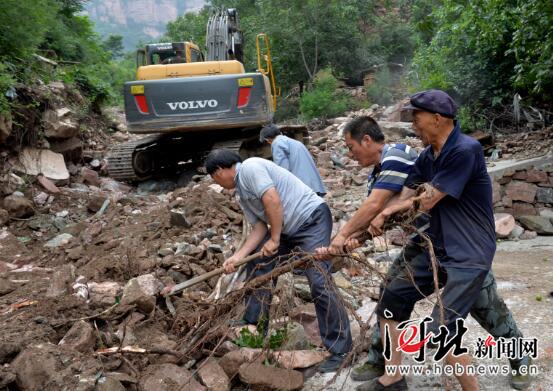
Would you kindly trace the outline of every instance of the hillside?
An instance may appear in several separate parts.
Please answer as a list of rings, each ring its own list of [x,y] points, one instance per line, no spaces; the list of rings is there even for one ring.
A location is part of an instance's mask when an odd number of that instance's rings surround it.
[[[114,34],[123,35],[125,50],[132,50],[141,41],[149,41],[157,39],[165,32],[165,26],[167,22],[175,19],[186,12],[199,9],[205,4],[204,0],[92,0],[86,3],[86,14],[94,21],[97,31],[103,36]]]

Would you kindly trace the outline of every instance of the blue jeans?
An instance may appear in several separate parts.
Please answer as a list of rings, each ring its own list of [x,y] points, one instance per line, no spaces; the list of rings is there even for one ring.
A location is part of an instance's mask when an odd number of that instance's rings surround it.
[[[309,281],[312,296],[315,306],[321,337],[325,346],[330,352],[339,354],[350,352],[352,345],[352,340],[348,316],[332,278],[330,271],[331,266],[329,261],[320,261],[302,271]],[[281,263],[287,260],[291,251],[295,249],[306,252],[313,252],[316,248],[329,246],[332,229],[332,218],[330,210],[326,204],[321,204],[301,227],[293,235],[281,235],[280,245],[277,254],[273,257],[263,257],[247,264],[248,280],[268,273]],[[276,284],[276,279],[273,279],[271,287],[259,288],[246,298],[246,311],[243,319],[251,324],[257,324],[261,316],[268,316],[272,295],[272,289]],[[269,239],[268,235],[256,251],[261,249],[265,241]]]

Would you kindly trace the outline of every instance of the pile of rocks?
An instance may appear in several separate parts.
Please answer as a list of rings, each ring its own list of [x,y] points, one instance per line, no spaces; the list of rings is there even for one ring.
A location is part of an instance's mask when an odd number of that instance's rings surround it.
[[[499,238],[531,238],[538,234],[545,235],[553,235],[553,227],[552,223],[553,215],[553,157],[551,160],[545,159],[545,163],[538,168],[530,167],[526,169],[507,169],[494,176],[493,189],[494,210],[498,213],[496,217],[496,227],[500,226],[497,232]],[[527,230],[523,232],[520,227],[514,223],[515,220]]]

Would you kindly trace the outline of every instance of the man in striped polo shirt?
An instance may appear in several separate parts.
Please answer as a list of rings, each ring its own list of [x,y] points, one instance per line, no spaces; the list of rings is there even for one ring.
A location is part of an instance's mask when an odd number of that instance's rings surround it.
[[[382,133],[376,121],[369,117],[358,117],[348,123],[344,131],[345,141],[354,159],[363,167],[375,166],[368,179],[368,196],[358,210],[334,238],[328,248],[318,248],[317,252],[325,255],[342,253],[349,244],[357,241],[351,239],[361,232],[367,229],[372,219],[378,215],[392,198],[398,196],[418,156],[414,150],[405,144],[386,144]],[[522,337],[511,312],[497,292],[497,286],[491,270],[486,277],[476,300],[470,311],[470,315],[487,331],[496,339],[502,337],[506,339]],[[367,362],[352,371],[352,380],[365,381],[381,376],[384,372],[383,346],[380,331],[379,322],[377,322],[372,333]],[[516,389],[523,389],[529,385],[529,377],[520,374],[521,368],[530,365],[528,357],[510,360],[510,365],[517,374],[511,377],[511,385]],[[386,279],[390,280],[401,270],[402,256],[395,259],[388,271]]]
[[[361,206],[334,238],[328,250],[332,253],[338,253],[342,252],[347,239],[353,235],[367,228],[370,222],[384,207],[389,200],[396,194],[400,192],[407,177],[417,157],[417,152],[406,144],[384,144],[384,136],[375,120],[367,116],[363,116],[354,119],[347,124],[344,130],[345,142],[353,158],[363,167],[375,166],[369,177],[368,184],[368,196]]]

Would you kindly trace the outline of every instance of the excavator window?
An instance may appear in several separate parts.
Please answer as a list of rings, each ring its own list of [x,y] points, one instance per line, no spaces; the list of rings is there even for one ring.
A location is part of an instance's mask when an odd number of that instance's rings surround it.
[[[191,62],[199,62],[203,60],[203,58],[202,54],[199,50],[193,49],[191,49]]]

